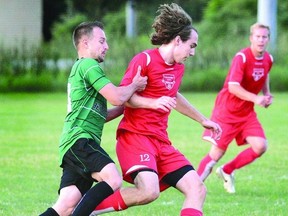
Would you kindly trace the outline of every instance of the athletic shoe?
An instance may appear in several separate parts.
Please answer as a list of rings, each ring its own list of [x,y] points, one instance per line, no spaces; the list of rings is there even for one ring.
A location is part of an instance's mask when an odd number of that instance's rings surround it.
[[[216,168],[216,173],[218,177],[224,181],[224,186],[225,190],[229,193],[233,193],[237,192],[235,190],[234,179],[235,181],[234,177],[234,173],[233,171],[230,175],[225,173],[223,170],[223,166]]]

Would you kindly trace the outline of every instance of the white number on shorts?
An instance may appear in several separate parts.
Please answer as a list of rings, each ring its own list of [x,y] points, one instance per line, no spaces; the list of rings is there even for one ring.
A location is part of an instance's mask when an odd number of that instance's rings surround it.
[[[149,154],[142,154],[144,155],[140,155],[140,160],[141,162],[146,161],[150,161],[150,157]]]

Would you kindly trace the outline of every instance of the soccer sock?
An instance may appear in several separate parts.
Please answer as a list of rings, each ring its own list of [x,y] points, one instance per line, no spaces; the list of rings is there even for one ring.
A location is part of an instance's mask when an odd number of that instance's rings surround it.
[[[207,177],[208,177],[212,170],[214,166],[217,162],[212,159],[208,153],[201,161],[197,170],[197,172],[203,182]]]
[[[246,149],[240,153],[231,161],[227,163],[227,164],[223,166],[223,171],[228,174],[231,174],[235,169],[239,169],[244,166],[253,162],[256,158],[260,157],[261,156],[257,154],[251,149],[253,148],[250,148]]]
[[[106,198],[114,192],[113,189],[105,182],[103,181],[98,183],[87,192],[77,206],[74,211],[72,215],[73,216],[89,216],[91,212],[92,213],[96,206],[100,203]]]
[[[192,208],[184,208],[186,209],[182,209],[180,215],[181,216],[203,216],[203,213],[199,210]]]
[[[127,209],[128,207],[125,203],[120,192],[120,190],[118,190],[104,200],[97,206],[93,212],[96,216],[97,215],[101,213],[105,213],[115,211],[121,211]]]
[[[46,211],[39,215],[40,216],[59,216],[59,214],[51,207],[46,210]]]

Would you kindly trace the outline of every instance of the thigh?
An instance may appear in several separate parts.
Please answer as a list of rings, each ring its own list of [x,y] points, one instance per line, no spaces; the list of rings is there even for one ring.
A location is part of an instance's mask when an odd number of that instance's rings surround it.
[[[174,171],[167,174],[162,178],[161,177],[160,186],[160,191],[163,191],[170,187],[170,186],[175,187],[178,183],[186,174],[195,169],[190,165],[186,165]]]
[[[157,149],[152,145],[153,139],[149,138],[151,137],[146,136],[125,131],[126,132],[122,131],[119,135],[117,139],[116,151],[117,155],[121,168],[124,180],[133,183],[133,179],[131,175],[136,172],[140,170],[154,170],[157,174],[156,156],[157,158]]]
[[[143,172],[139,172],[137,176],[136,176],[134,181],[136,188],[144,192],[154,192],[159,193],[159,183],[158,176],[156,173],[148,171],[141,171]]]
[[[257,117],[251,116],[253,117],[249,117],[245,123],[243,124],[241,133],[236,137],[237,144],[239,145],[248,144],[246,143],[252,144],[248,142],[247,137],[258,137],[260,142],[260,140],[266,140],[266,137],[262,126]]]
[[[173,146],[166,143],[160,142],[158,143],[159,149],[159,158],[157,162],[157,164],[159,175],[159,179],[162,180],[162,178],[168,174],[180,169],[181,168],[186,166],[190,166],[193,170],[194,169],[192,165],[188,159],[177,149]]]
[[[91,187],[93,183],[93,181],[94,180],[85,178],[81,175],[79,175],[79,173],[75,171],[75,169],[68,165],[67,166],[64,162],[63,167],[63,171],[60,184],[59,192],[59,194],[61,194],[60,192],[64,190],[63,189],[67,188],[71,186],[76,186],[82,195],[83,196]]]
[[[205,188],[204,184],[195,170],[190,170],[192,171],[187,172],[178,182],[176,185],[176,188],[184,194],[187,195],[197,198],[195,194],[202,188],[203,189]]]
[[[95,142],[94,140],[90,139],[80,138],[82,139],[77,140],[73,146],[68,150],[64,156],[63,161],[67,164],[71,166],[81,175],[86,178],[92,178],[91,175],[94,172],[100,172],[106,165],[110,163],[114,163],[113,161],[100,145]]]

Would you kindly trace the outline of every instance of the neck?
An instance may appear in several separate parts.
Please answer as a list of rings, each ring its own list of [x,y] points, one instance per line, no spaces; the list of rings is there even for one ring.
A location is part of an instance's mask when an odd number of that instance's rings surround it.
[[[159,52],[163,59],[167,64],[174,64],[175,62],[173,58],[173,48],[171,46],[163,44],[163,46],[162,44],[159,48]]]
[[[261,52],[260,52],[256,50],[251,47],[251,50],[254,56],[254,57],[258,58],[263,57],[265,50]]]

